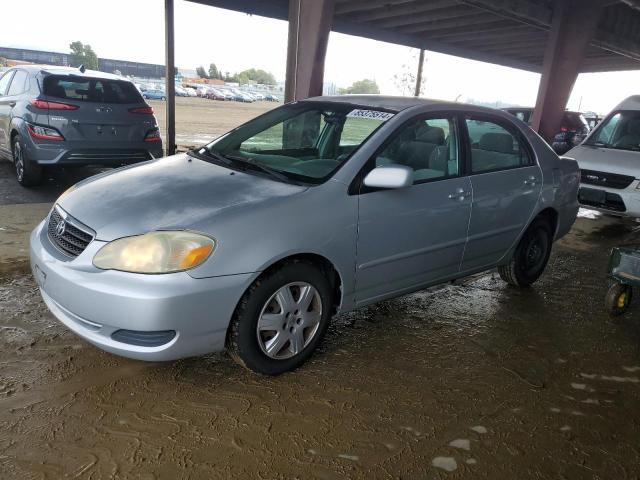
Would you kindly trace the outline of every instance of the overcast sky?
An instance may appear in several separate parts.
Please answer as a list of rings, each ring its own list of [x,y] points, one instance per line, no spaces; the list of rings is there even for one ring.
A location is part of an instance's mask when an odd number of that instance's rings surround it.
[[[3,16],[15,21],[4,22],[0,31],[0,45],[68,52],[70,42],[77,40],[90,44],[100,57],[164,64],[164,2],[160,0],[55,0],[4,0],[2,7]],[[253,67],[273,72],[278,80],[284,80],[286,58],[287,22],[208,7],[182,0],[176,0],[176,62],[180,67],[193,68],[213,62],[221,69],[232,73]],[[500,102],[530,106],[535,102],[539,78],[538,74],[427,52],[425,96],[444,100],[471,99],[486,102]],[[324,79],[343,87],[363,78],[375,79],[384,94],[400,94],[392,76],[402,71],[405,64],[416,68],[416,50],[399,46],[331,32]],[[640,92],[640,72],[619,72],[602,74],[583,74],[579,77],[568,105],[569,109],[594,110],[604,114],[625,97]]]

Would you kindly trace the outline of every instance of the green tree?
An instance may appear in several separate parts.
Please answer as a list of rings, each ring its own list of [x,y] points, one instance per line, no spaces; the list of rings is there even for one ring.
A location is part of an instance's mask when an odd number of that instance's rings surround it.
[[[218,79],[220,78],[220,74],[218,69],[214,63],[211,63],[209,67],[208,73],[210,79]]]
[[[349,88],[340,89],[340,94],[379,94],[380,92],[379,88],[375,80],[364,79],[354,82]]]
[[[83,64],[87,69],[96,70],[98,69],[98,58],[96,54],[93,50],[90,45],[86,44],[86,45],[79,41],[75,41],[70,44],[71,61],[70,62],[72,67],[78,67]]]
[[[267,72],[261,69],[257,69],[251,68],[235,74],[230,80],[241,84],[255,83],[267,85],[274,85],[277,83],[274,76],[271,72]]]
[[[196,70],[197,75],[201,78],[209,78],[203,66],[199,66]]]

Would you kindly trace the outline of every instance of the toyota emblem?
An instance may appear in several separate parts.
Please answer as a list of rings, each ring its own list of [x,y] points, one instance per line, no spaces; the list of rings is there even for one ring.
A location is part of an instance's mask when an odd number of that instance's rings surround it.
[[[64,235],[66,228],[66,224],[64,220],[62,220],[57,224],[56,229],[56,233],[59,237],[60,236]]]

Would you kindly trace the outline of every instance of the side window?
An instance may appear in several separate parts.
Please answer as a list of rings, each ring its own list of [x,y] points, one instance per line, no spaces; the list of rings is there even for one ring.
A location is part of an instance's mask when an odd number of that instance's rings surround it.
[[[433,179],[440,179],[459,176],[458,136],[453,118],[441,117],[414,121],[409,123],[396,132],[392,140],[375,158],[375,167],[391,164],[399,164],[411,167],[414,171],[414,183],[420,183]]]
[[[518,137],[500,125],[490,121],[467,118],[466,124],[471,145],[471,173],[480,173],[513,168],[530,165],[531,161],[526,149],[522,144]]]
[[[10,82],[13,75],[14,71],[9,71],[3,75],[0,79],[0,96],[4,96],[6,93]]]
[[[22,94],[26,90],[25,86],[28,76],[26,72],[22,70],[17,70],[12,81],[6,96],[12,96]]]

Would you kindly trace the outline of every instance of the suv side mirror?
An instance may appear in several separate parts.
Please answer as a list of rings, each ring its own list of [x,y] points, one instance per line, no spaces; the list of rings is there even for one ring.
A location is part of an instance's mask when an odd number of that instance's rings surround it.
[[[364,185],[373,188],[394,189],[405,188],[413,185],[414,170],[407,166],[396,164],[377,167],[367,174],[364,180]]]

